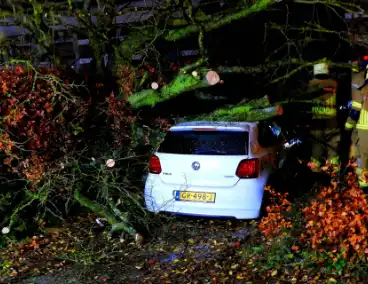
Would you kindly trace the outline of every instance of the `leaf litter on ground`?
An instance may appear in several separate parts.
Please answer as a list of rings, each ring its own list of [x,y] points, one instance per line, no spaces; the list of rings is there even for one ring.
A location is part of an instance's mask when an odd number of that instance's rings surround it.
[[[247,283],[281,283],[280,281],[290,283],[326,283],[335,278],[309,275],[310,271],[303,271],[298,268],[287,269],[282,267],[278,269],[268,269],[261,266],[264,257],[263,246],[267,245],[261,235],[255,231],[254,221],[236,221],[182,218],[175,218],[161,231],[140,248],[120,242],[119,238],[114,238],[108,241],[105,232],[101,226],[95,223],[96,216],[90,214],[73,219],[59,228],[47,228],[44,235],[35,236],[19,244],[12,244],[0,250],[0,256],[3,266],[0,276],[0,283],[6,283],[41,274],[56,275],[67,270],[76,272],[69,277],[79,278],[79,282],[70,283]],[[52,284],[60,284],[53,280]],[[250,250],[252,254],[245,254]],[[33,283],[43,283],[35,281]]]

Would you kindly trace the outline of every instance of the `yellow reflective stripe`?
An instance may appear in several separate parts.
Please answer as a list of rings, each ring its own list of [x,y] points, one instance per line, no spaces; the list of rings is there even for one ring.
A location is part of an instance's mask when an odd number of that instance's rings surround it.
[[[362,104],[355,101],[352,101],[352,105],[351,103],[352,107],[360,109],[362,108]]]
[[[368,130],[368,125],[359,123],[360,124],[356,124],[356,128],[362,130]]]
[[[345,129],[350,129],[354,128],[354,124],[352,124],[348,122],[346,122],[345,125]]]
[[[366,112],[363,108],[363,110],[361,110],[358,123],[361,124],[366,125],[367,123],[366,119],[367,117]]]

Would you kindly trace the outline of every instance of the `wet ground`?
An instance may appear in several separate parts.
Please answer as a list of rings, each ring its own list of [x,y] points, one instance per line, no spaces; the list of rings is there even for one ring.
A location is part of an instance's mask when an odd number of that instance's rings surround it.
[[[171,218],[159,234],[149,240],[140,248],[127,244],[121,245],[119,240],[104,241],[94,234],[93,240],[94,244],[83,244],[85,251],[89,251],[90,256],[86,253],[77,257],[78,249],[81,255],[81,243],[64,245],[68,242],[66,238],[82,241],[82,236],[75,237],[79,233],[70,227],[65,234],[59,232],[58,236],[54,241],[50,241],[50,246],[63,246],[58,253],[49,254],[48,244],[40,246],[28,253],[33,255],[20,254],[34,262],[41,257],[48,260],[39,265],[47,266],[29,270],[25,273],[20,273],[20,265],[11,268],[19,272],[15,277],[8,277],[0,283],[41,284],[51,283],[55,284],[120,283],[173,283],[177,282],[184,283],[191,283],[189,278],[194,277],[201,283],[209,283],[213,277],[235,278],[241,267],[237,264],[241,259],[242,249],[249,239],[251,232],[249,222],[239,222],[227,220],[215,220],[195,218]],[[88,220],[84,220],[84,226],[94,226],[92,217]],[[98,253],[105,254],[105,257],[95,261]],[[68,248],[64,257],[60,257],[65,246]],[[44,275],[38,276],[31,276],[35,273]],[[88,263],[83,257],[90,258]],[[77,230],[78,225],[74,224]],[[37,258],[34,257],[37,252]]]

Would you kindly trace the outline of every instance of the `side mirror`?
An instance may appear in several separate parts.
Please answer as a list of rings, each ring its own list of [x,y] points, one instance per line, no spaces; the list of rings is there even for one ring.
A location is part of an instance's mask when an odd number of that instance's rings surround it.
[[[281,127],[276,125],[272,126],[270,126],[270,128],[273,134],[277,137],[279,137],[279,136],[281,132]]]

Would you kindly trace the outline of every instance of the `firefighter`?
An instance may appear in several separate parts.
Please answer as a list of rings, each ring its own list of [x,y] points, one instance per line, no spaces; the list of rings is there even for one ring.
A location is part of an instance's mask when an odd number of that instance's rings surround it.
[[[368,102],[366,101],[368,93],[368,84],[367,64],[363,64],[360,62],[354,62],[352,70],[352,99],[349,105],[349,115],[345,124],[345,129],[349,131],[356,129],[357,140],[356,144],[357,148],[358,164],[357,173],[359,177],[359,185],[366,190],[368,189],[368,185],[365,181],[365,173],[368,168]]]
[[[308,82],[308,93],[315,97],[317,92],[317,98],[311,98],[312,106],[312,118],[311,133],[315,140],[312,144],[312,161],[315,165],[318,171],[322,163],[329,159],[334,163],[338,163],[338,159],[336,156],[336,151],[326,146],[330,143],[337,146],[339,138],[339,130],[336,112],[336,97],[337,81],[330,77],[328,64],[324,63],[315,64],[313,70],[314,78]],[[328,136],[332,136],[329,139]]]

